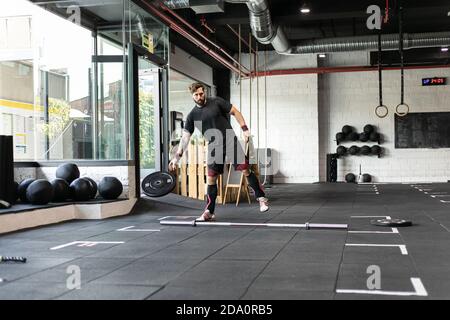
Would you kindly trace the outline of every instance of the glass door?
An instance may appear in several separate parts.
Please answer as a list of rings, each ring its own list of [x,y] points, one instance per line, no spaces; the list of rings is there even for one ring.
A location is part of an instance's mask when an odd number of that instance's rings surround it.
[[[159,112],[160,100],[159,91],[160,93],[159,82],[159,69],[147,59],[138,55],[138,86],[139,90],[138,97],[139,121],[140,176],[141,180],[149,174],[154,172],[160,170],[160,164],[159,160],[161,152],[160,147]]]
[[[143,48],[135,45],[130,44],[128,48],[129,100],[130,112],[132,139],[130,139],[130,145],[131,155],[135,162],[136,172],[135,171],[136,191],[136,196],[140,198],[141,190],[141,182],[146,176],[156,171],[160,171],[164,152],[162,145],[162,106],[164,98],[161,82],[164,74],[163,69],[167,63]]]

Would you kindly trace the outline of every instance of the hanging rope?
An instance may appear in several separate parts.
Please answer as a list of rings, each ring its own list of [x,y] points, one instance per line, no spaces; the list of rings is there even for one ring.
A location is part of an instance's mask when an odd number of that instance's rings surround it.
[[[375,110],[375,114],[380,118],[384,118],[388,115],[389,111],[387,107],[383,104],[382,89],[382,49],[381,34],[381,30],[378,36],[378,66],[379,86],[379,104],[376,108]]]
[[[401,96],[400,103],[396,108],[395,113],[399,116],[404,116],[408,114],[409,112],[409,107],[408,105],[404,103],[404,60],[403,39],[403,8],[400,0],[399,5],[399,51],[400,55],[401,77]],[[406,108],[406,112],[399,112],[399,108],[402,107],[402,106]]]

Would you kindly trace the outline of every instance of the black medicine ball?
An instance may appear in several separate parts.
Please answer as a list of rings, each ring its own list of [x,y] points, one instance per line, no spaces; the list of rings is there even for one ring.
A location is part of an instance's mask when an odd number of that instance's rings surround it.
[[[375,145],[371,147],[371,153],[374,155],[380,155],[382,150],[380,146],[376,145]]]
[[[77,178],[79,179],[75,179],[70,185],[70,188],[71,198],[76,201],[86,201],[90,200],[91,194],[92,194],[91,185],[89,181],[82,178]]]
[[[342,129],[342,131],[346,136],[350,134],[352,131],[353,133],[353,129],[352,127],[348,125],[344,125]]]
[[[339,131],[336,135],[336,140],[338,143],[343,141],[345,140],[345,136],[344,133],[340,132]]]
[[[347,137],[348,140],[353,141],[357,141],[359,138],[359,134],[355,132],[351,132]]]
[[[365,127],[364,125],[364,130],[363,128],[364,133],[369,134],[375,131],[374,127],[372,125],[368,124]]]
[[[362,181],[366,183],[368,183],[372,181],[372,178],[370,174],[363,174],[362,177]]]
[[[343,146],[339,146],[338,148],[337,146],[336,153],[340,156],[342,156],[346,154],[347,150],[347,148]]]
[[[18,186],[18,195],[21,201],[23,202],[27,202],[26,192],[28,187],[31,183],[35,181],[35,179],[31,178],[30,178],[22,181]]]
[[[84,177],[82,178],[90,182],[91,186],[91,193],[90,198],[93,199],[96,197],[98,189],[97,183],[92,179],[88,177]]]
[[[348,183],[354,183],[356,179],[355,175],[351,173],[347,174],[345,177],[345,181]]]
[[[104,199],[111,200],[115,199],[119,197],[123,191],[123,186],[121,182],[117,178],[113,177],[104,177],[100,182],[98,186],[98,189],[99,193]]]
[[[379,141],[380,137],[379,133],[375,132],[372,132],[370,135],[370,141],[377,142]]]
[[[348,150],[348,151],[351,155],[355,155],[359,153],[360,150],[358,146],[351,146]]]
[[[53,187],[51,183],[46,180],[42,179],[38,179],[29,185],[26,191],[26,195],[27,199],[31,204],[38,205],[44,205],[49,203],[53,199],[54,193]]]
[[[367,142],[369,139],[369,135],[367,133],[363,132],[359,134],[359,140],[362,142]]]
[[[371,148],[369,146],[365,145],[361,147],[360,150],[361,154],[364,155],[369,155],[371,152]]]
[[[66,180],[69,184],[73,182],[76,179],[80,177],[80,172],[76,164],[70,163],[66,163],[59,166],[58,167],[56,171],[56,177],[59,178]]]
[[[66,180],[58,178],[51,182],[54,192],[53,202],[63,202],[70,198],[70,187]]]

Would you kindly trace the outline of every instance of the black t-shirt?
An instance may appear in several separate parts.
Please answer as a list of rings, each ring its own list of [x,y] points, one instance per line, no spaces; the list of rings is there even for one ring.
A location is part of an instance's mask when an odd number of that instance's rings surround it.
[[[221,132],[223,139],[226,139],[227,133],[229,135],[235,136],[229,118],[230,120],[229,114],[232,107],[231,103],[219,97],[206,98],[206,104],[202,107],[195,106],[188,115],[184,127],[191,135],[193,133],[195,128],[197,128],[208,142],[215,141],[215,138],[211,139],[212,137],[217,135],[213,129],[219,130]],[[224,140],[221,144],[225,145]]]

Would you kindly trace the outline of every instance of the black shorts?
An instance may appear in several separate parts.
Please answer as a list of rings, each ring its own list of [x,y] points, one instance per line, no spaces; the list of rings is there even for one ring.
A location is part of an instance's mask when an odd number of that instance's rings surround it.
[[[212,145],[208,145],[207,168],[208,166],[208,176],[215,176],[223,174],[225,164],[232,164],[235,170],[240,171],[245,170],[249,168],[249,159],[247,154],[245,154],[241,144],[237,140],[230,146],[216,146]],[[222,155],[218,154],[216,155],[216,151],[222,149]]]

